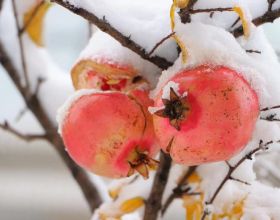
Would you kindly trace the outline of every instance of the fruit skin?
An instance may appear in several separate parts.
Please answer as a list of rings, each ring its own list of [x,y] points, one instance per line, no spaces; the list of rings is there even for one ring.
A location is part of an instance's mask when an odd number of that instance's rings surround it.
[[[72,104],[62,126],[62,136],[66,147],[73,160],[81,166],[88,169],[98,175],[114,178],[127,177],[130,171],[130,165],[128,162],[129,158],[134,157],[136,150],[142,153],[146,151],[148,157],[152,157],[158,152],[159,148],[157,144],[153,129],[152,118],[148,113],[145,107],[153,103],[148,97],[147,92],[138,90],[132,92],[128,95],[118,92],[97,93],[83,96]]]
[[[106,58],[94,60],[88,59],[82,60],[79,62],[72,68],[71,73],[72,80],[75,90],[84,89],[88,89],[92,88],[95,89],[99,89],[103,91],[121,91],[125,92],[134,90],[138,88],[144,87],[148,87],[148,82],[142,77],[138,73],[131,65],[121,64]]]
[[[178,163],[188,165],[197,165],[208,162],[227,160],[242,150],[250,140],[259,114],[259,107],[258,98],[255,92],[245,80],[236,72],[226,67],[220,66],[200,66],[194,69],[182,71],[170,80],[179,84],[179,93],[180,97],[186,90],[189,94],[183,98],[189,109],[184,112],[184,116],[180,123],[180,131],[171,125],[169,118],[165,118],[153,115],[155,131],[161,146],[166,153],[168,150],[173,160]],[[162,91],[157,96],[155,100],[155,106],[158,107],[164,106],[162,98]]]

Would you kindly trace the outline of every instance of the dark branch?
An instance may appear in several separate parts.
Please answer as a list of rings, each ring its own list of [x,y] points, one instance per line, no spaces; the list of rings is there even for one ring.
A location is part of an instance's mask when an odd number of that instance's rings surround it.
[[[146,203],[145,211],[144,215],[143,220],[156,220],[157,218],[162,205],[162,197],[167,183],[170,170],[171,166],[171,160],[170,156],[162,152],[160,154],[160,164],[155,176],[151,192],[148,199]]]
[[[168,208],[174,200],[175,199],[182,196],[184,193],[183,186],[187,185],[187,181],[190,176],[194,173],[197,167],[195,166],[191,166],[193,167],[189,167],[185,174],[180,180],[177,186],[173,189],[173,193],[171,194],[170,194],[165,203],[163,206],[162,211],[161,210],[162,215],[164,215]],[[190,192],[189,194],[190,187],[189,190],[187,190],[188,195],[192,194]]]
[[[260,110],[261,111],[267,111],[275,109],[280,109],[280,105],[275,105],[277,106],[267,107]]]
[[[249,49],[251,50],[246,50],[247,53],[254,53],[261,54],[261,51],[255,50]]]
[[[110,35],[118,41],[125,47],[128,48],[137,54],[144,59],[148,61],[149,61],[157,66],[162,69],[166,69],[172,65],[172,62],[167,61],[166,59],[161,57],[157,56],[150,57],[148,53],[146,52],[144,48],[139,45],[130,38],[130,36],[125,36],[119,31],[110,25],[104,18],[99,18],[95,15],[85,9],[81,8],[77,8],[69,3],[69,2],[61,0],[52,0],[50,1],[55,2],[60,5],[74,13],[84,18],[89,21],[95,25],[101,30],[106,33]]]
[[[52,123],[41,104],[36,95],[32,96],[31,100],[29,96],[26,96],[25,89],[21,84],[19,74],[4,48],[0,41],[0,62],[13,82],[25,101],[26,105],[31,111],[44,129],[46,133],[46,138],[54,147],[63,160],[67,167],[71,171],[72,175],[79,185],[86,199],[91,210],[93,211],[103,202],[96,188],[87,175],[84,170],[77,166],[73,161],[68,155],[65,150],[64,145],[60,137],[57,133],[57,129]]]
[[[252,23],[257,26],[259,26],[265,23],[272,22],[274,22],[274,20],[280,17],[280,9],[276,9],[274,10],[268,11],[263,14],[263,15],[256,18],[252,20]],[[240,25],[239,27],[233,30],[232,33],[235,37],[238,37],[243,35],[244,34],[242,25],[241,27]]]
[[[186,8],[181,9],[179,13],[179,15],[181,19],[182,23],[185,23],[183,24],[191,22],[191,17],[190,10],[193,9],[194,6],[198,0],[190,0]]]
[[[38,140],[46,140],[46,136],[45,134],[41,135],[36,135],[32,134],[32,135],[23,134],[19,132],[15,129],[10,126],[8,122],[4,122],[3,124],[0,124],[0,128],[4,130],[5,131],[7,131],[19,138],[23,140],[28,142]]]
[[[274,4],[276,0],[267,0],[268,2],[268,11],[272,11],[273,4]]]
[[[233,8],[229,7],[227,8],[217,8],[201,9],[191,9],[187,12],[190,14],[205,13],[218,12],[233,11]]]
[[[149,53],[148,55],[151,56],[157,48],[161,45],[167,40],[172,37],[175,33],[176,32],[173,32],[171,33],[158,42]]]

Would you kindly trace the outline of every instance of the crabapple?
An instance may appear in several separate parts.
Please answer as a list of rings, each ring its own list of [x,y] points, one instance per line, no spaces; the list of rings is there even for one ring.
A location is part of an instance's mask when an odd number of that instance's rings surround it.
[[[255,92],[249,84],[239,73],[226,67],[220,66],[208,66],[204,65],[190,70],[183,70],[170,80],[179,87],[177,92],[171,87],[165,86],[157,96],[155,102],[155,106],[160,109],[156,111],[153,116],[155,132],[161,146],[165,152],[169,152],[173,160],[178,163],[189,165],[196,165],[208,162],[227,160],[242,150],[250,140],[259,114],[259,107],[258,98]],[[169,99],[163,98],[165,89],[169,89]]]
[[[71,72],[72,79],[75,89],[87,89],[91,88],[98,89],[105,91],[111,90],[112,91],[127,91],[148,85],[147,81],[141,76],[138,73],[132,66],[118,63],[104,58],[105,59],[91,60],[83,60],[78,63],[74,67]]]
[[[62,129],[62,134],[63,140],[68,151],[73,160],[81,166],[88,169],[98,175],[114,178],[126,177],[131,175],[136,171],[147,178],[148,176],[148,168],[154,168],[158,162],[152,159],[159,150],[154,133],[152,121],[152,117],[147,110],[147,106],[151,105],[152,101],[148,97],[148,92],[140,90],[135,90],[127,95],[119,92],[97,92],[90,94],[84,95],[72,103],[67,115],[63,120]]]

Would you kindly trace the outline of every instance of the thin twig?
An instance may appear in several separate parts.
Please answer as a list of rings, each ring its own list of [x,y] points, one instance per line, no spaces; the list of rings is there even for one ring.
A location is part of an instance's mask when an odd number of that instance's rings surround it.
[[[0,122],[0,128],[5,131],[7,131],[11,133],[17,137],[23,140],[28,142],[38,140],[46,140],[46,136],[45,134],[41,135],[29,134],[31,135],[23,134],[19,132],[15,129],[10,126],[8,122],[5,121],[2,125]]]
[[[171,166],[171,159],[169,155],[162,152],[160,154],[160,163],[158,169],[156,173],[152,187],[148,200],[146,201],[146,205],[143,220],[156,220],[157,218],[162,205],[162,197],[167,183],[170,170]]]
[[[236,170],[238,168],[247,160],[252,160],[252,156],[258,152],[262,150],[266,150],[270,144],[277,143],[280,141],[273,142],[275,141],[269,141],[265,143],[264,144],[262,140],[259,142],[259,146],[241,158],[234,166],[232,165],[227,161],[226,162],[229,168],[228,171],[226,175],[215,191],[210,199],[206,203],[206,205],[214,204],[213,203],[226,183],[229,180],[235,180],[239,182],[241,182],[245,184],[249,184],[247,182],[240,180],[235,179],[237,178],[232,177],[233,174]],[[204,220],[209,213],[208,213],[204,211],[203,215],[201,219],[202,220]]]
[[[261,54],[261,51],[257,50],[255,50],[249,49],[251,50],[246,50],[247,53],[254,53]]]
[[[277,106],[267,107],[260,110],[261,111],[267,111],[275,109],[280,109],[280,105],[275,105]]]
[[[161,45],[167,40],[172,37],[175,33],[176,32],[173,32],[171,33],[158,42],[152,49],[149,53],[148,55],[151,56],[160,45]]]
[[[240,17],[238,15],[238,17],[233,23],[231,26],[232,29],[240,20]]]
[[[262,120],[273,122],[275,122],[273,121],[279,122],[280,120],[279,118],[276,118],[276,114],[271,114],[271,115],[264,117],[260,117],[261,121]]]
[[[42,0],[35,8],[28,20],[26,21],[23,27],[19,29],[19,32],[18,32],[20,36],[26,31],[32,22],[34,18],[35,18],[38,13],[40,9],[44,4],[45,3],[44,0]]]
[[[170,205],[173,201],[175,199],[181,196],[182,196],[183,192],[182,187],[187,184],[187,181],[190,176],[194,173],[197,167],[198,166],[191,166],[186,172],[183,177],[182,177],[178,183],[178,184],[173,190],[173,191],[166,200],[166,201],[163,206],[161,212],[162,215],[164,215]],[[188,194],[190,194],[189,192]]]
[[[124,47],[128,48],[137,54],[144,59],[149,61],[157,66],[162,69],[166,69],[172,65],[172,62],[167,61],[166,59],[161,57],[157,56],[150,57],[147,51],[142,47],[131,39],[130,36],[125,36],[119,31],[110,24],[105,18],[106,17],[100,18],[99,18],[94,14],[82,8],[78,8],[66,1],[62,0],[52,0],[50,1],[55,2],[60,5],[74,13],[81,16],[82,17],[94,24],[102,31],[107,33],[121,43]]]
[[[202,9],[191,9],[187,12],[189,12],[189,14],[205,13],[218,12],[233,11],[233,8],[232,7],[222,8],[218,7],[220,8],[216,8]]]
[[[25,84],[25,91],[24,91],[27,95],[29,92],[29,88],[30,88],[28,76],[27,71],[26,59],[25,57],[24,50],[23,41],[20,35],[20,26],[19,19],[17,11],[16,4],[15,0],[12,0],[13,11],[16,23],[17,32],[18,36],[19,49],[20,49],[21,62],[24,76]]]
[[[56,126],[52,122],[45,111],[36,95],[32,96],[31,100],[29,95],[28,97],[25,92],[25,88],[21,84],[20,75],[4,48],[1,41],[0,43],[0,62],[4,68],[23,98],[27,106],[37,119],[40,124],[46,133],[46,137],[48,141],[55,149],[63,160],[65,164],[71,172],[73,177],[78,183],[89,206],[92,212],[102,203],[101,197],[97,189],[83,169],[76,165],[66,152],[64,145],[59,135],[58,135]]]

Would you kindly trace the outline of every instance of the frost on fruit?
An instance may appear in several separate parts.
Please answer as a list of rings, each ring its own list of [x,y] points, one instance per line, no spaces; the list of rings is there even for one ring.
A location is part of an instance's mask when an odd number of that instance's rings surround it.
[[[151,116],[147,113],[147,106],[151,104],[151,100],[149,100],[147,92],[138,90],[140,91],[133,91],[128,95],[118,92],[97,92],[79,97],[69,106],[68,112],[63,121],[62,130],[62,136],[66,147],[71,157],[80,165],[99,175],[114,178],[127,177],[137,172],[147,179],[149,174],[149,169],[154,169],[157,165],[157,161],[151,158],[158,152],[158,148],[153,129]]]
[[[162,108],[153,114],[155,132],[162,148],[165,152],[169,152],[171,157],[175,162],[187,165],[196,165],[204,163],[225,160],[230,158],[242,150],[251,139],[259,113],[259,105],[257,96],[255,92],[248,83],[236,72],[223,66],[201,66],[196,68],[180,72],[170,80],[179,85],[179,89],[177,94],[171,86],[170,89],[170,100],[162,98],[163,90],[158,94],[155,100],[155,107]],[[187,92],[187,96],[183,95]]]

